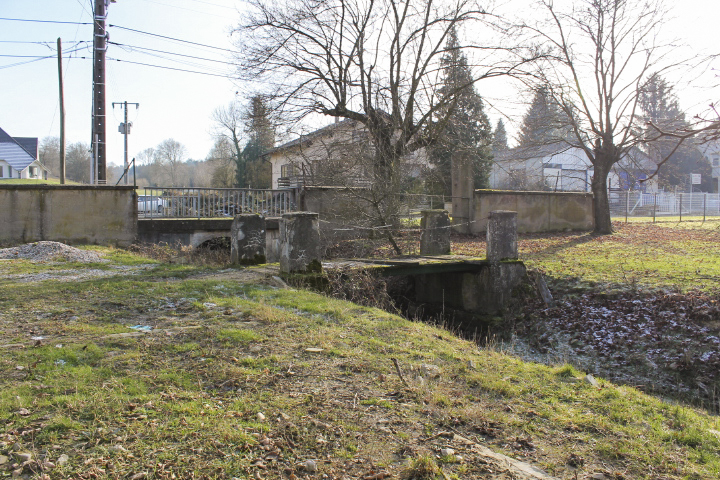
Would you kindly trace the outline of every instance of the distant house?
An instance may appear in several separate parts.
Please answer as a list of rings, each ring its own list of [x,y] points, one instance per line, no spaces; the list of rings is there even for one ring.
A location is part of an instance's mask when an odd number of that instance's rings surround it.
[[[369,183],[368,171],[372,166],[371,161],[373,149],[369,134],[363,125],[355,121],[347,119],[331,124],[272,149],[265,154],[272,167],[272,189],[306,185],[327,186],[363,186]],[[420,150],[404,156],[405,164],[403,170],[408,177],[417,177],[428,164],[424,151]]]
[[[530,148],[515,148],[496,154],[490,177],[491,189],[572,191],[590,192],[594,168],[584,151],[580,148],[559,144],[554,144]],[[658,168],[648,155],[638,149],[633,149],[614,166],[608,177],[608,188],[620,190],[641,190],[647,192],[657,191],[657,177],[644,181]]]
[[[7,179],[40,179],[47,180],[48,176],[48,170],[38,159],[38,139],[26,137],[12,137],[0,128],[0,181]]]
[[[720,141],[714,141],[700,145],[700,150],[711,166],[712,186],[712,193],[720,193]]]

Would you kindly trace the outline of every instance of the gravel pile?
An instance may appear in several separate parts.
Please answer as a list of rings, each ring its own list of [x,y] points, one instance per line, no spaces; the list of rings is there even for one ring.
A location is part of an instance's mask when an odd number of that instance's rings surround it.
[[[48,241],[41,241],[34,243],[26,244],[16,247],[0,249],[0,259],[23,259],[35,262],[43,262],[61,260],[70,262],[91,263],[105,262],[101,255],[95,252],[82,250],[58,242]]]

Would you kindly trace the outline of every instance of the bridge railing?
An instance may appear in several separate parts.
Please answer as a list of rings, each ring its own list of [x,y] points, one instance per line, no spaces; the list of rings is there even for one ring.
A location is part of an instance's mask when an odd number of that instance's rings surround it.
[[[281,189],[277,190],[265,189],[200,188],[153,187],[145,189],[138,189],[138,212],[139,218],[213,218],[230,217],[242,213],[258,213],[268,216],[279,216],[285,213],[296,209],[295,198],[295,191],[291,189]]]

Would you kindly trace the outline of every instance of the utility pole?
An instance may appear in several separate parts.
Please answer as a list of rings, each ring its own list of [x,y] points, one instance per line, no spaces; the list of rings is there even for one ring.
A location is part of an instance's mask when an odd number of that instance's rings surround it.
[[[60,127],[60,183],[65,185],[65,171],[66,173],[65,162],[66,158],[65,153],[65,120],[64,97],[63,75],[62,66],[62,45],[61,38],[57,38],[57,45],[58,70],[59,80],[59,93]]]
[[[105,56],[107,43],[106,18],[107,4],[116,0],[95,0],[94,23],[94,37],[93,86],[93,118],[92,139],[96,146],[96,152],[94,161],[97,184],[106,184],[106,113],[105,90],[105,79],[106,75]]]
[[[112,105],[113,109],[116,105],[120,105],[124,110],[124,122],[120,124],[118,131],[124,135],[124,184],[127,185],[128,183],[128,178],[127,173],[129,165],[128,158],[128,136],[132,127],[132,123],[128,123],[128,105],[135,105],[136,109],[139,108],[139,103],[130,103],[126,101],[124,102],[113,102]]]

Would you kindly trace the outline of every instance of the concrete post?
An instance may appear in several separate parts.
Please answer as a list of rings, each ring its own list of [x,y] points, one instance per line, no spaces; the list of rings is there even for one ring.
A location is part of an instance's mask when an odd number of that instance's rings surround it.
[[[251,265],[266,263],[266,231],[265,218],[258,214],[240,214],[235,216],[231,228],[231,264]]]
[[[498,262],[505,259],[518,259],[517,232],[517,212],[513,211],[492,211],[489,216],[487,230],[487,260],[491,262]]]
[[[294,212],[283,214],[280,229],[281,250],[280,255],[280,273],[319,272],[321,268],[320,247],[319,214],[308,212]]]
[[[474,204],[474,177],[471,163],[464,159],[459,159],[453,158],[451,162],[452,215],[454,228],[455,232],[466,234],[472,233],[472,223],[474,220],[475,211]]]
[[[449,255],[451,250],[450,245],[450,221],[448,211],[444,210],[423,210],[421,221],[420,256],[441,255]]]

